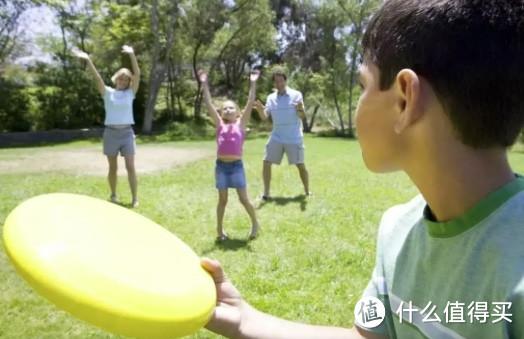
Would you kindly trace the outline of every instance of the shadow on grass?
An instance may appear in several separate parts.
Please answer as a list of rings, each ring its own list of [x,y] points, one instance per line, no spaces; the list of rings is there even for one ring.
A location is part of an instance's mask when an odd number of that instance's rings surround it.
[[[301,211],[305,211],[307,206],[307,199],[306,195],[303,194],[292,197],[272,197],[267,200],[263,200],[257,207],[257,209],[262,209],[265,205],[273,203],[280,206],[284,206],[290,203],[298,203],[300,207]]]
[[[203,251],[201,255],[206,255],[216,250],[229,251],[237,251],[241,249],[245,249],[251,251],[249,243],[254,240],[239,239],[233,238],[229,238],[222,241],[215,240],[215,241],[213,246]]]

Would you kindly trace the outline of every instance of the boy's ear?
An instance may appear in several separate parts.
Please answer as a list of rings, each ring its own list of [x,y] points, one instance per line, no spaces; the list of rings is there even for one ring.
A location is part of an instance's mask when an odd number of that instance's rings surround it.
[[[394,129],[397,134],[401,134],[405,129],[413,124],[422,116],[421,101],[421,82],[419,77],[412,69],[403,69],[398,72],[395,82],[396,90],[398,97],[398,111],[399,113],[398,118],[394,126]]]

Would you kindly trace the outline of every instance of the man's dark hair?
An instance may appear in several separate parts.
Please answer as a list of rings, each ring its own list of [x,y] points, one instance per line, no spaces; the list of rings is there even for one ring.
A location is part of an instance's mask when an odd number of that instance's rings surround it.
[[[277,76],[281,76],[285,79],[283,80],[287,80],[287,75],[284,69],[285,68],[279,67],[275,67],[275,68],[272,73],[272,80],[275,80],[275,77]]]
[[[372,18],[363,37],[364,61],[370,61],[378,67],[380,74],[380,89],[385,90],[391,87],[398,72],[404,68],[410,68],[431,84],[463,143],[476,148],[507,147],[514,143],[524,124],[524,0],[387,0]]]

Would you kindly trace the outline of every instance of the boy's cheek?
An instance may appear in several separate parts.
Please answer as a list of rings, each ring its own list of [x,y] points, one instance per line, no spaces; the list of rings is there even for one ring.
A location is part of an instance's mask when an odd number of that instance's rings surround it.
[[[386,121],[380,122],[367,121],[361,117],[357,119],[357,130],[358,138],[362,153],[363,159],[368,169],[373,172],[379,173],[392,171],[395,167],[394,163],[395,163],[394,155],[397,142],[392,134],[388,129]]]

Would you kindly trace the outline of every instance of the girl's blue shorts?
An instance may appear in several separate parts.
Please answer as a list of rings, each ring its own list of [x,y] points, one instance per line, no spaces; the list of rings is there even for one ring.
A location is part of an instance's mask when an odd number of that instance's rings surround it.
[[[225,162],[217,159],[215,170],[216,188],[220,190],[231,188],[239,189],[246,188],[246,181],[244,168],[242,160],[238,160],[231,162]]]

